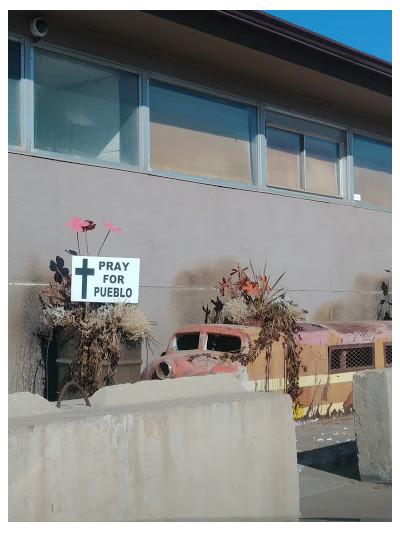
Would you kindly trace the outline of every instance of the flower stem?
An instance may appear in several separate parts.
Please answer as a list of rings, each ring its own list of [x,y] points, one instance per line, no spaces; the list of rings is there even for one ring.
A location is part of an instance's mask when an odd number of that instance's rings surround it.
[[[99,250],[98,255],[99,257],[102,248],[110,232],[110,230],[108,230],[108,233],[107,233],[105,238],[104,239],[102,244]]]
[[[84,231],[85,235],[86,244],[87,254],[89,256],[88,244],[87,235],[87,231]]]
[[[78,232],[76,232],[77,240],[78,252],[80,256],[80,250],[79,241]]]

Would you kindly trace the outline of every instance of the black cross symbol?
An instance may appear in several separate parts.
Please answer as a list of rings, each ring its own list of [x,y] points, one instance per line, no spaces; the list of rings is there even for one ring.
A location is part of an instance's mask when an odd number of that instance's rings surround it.
[[[82,299],[86,299],[87,297],[87,276],[93,276],[95,272],[94,268],[88,268],[88,261],[87,259],[83,259],[82,268],[75,268],[75,274],[78,275],[82,275]]]

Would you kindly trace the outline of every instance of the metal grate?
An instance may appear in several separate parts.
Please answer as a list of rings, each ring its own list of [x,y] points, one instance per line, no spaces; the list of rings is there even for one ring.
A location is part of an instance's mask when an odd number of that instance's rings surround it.
[[[373,345],[353,345],[351,346],[329,347],[330,370],[343,371],[356,370],[367,368],[374,368],[374,349]]]
[[[392,364],[392,344],[386,344],[384,345],[385,355],[385,366],[391,366]]]

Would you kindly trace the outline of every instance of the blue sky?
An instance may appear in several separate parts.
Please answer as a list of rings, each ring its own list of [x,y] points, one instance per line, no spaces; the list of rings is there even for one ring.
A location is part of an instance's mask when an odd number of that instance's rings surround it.
[[[392,62],[392,10],[281,10],[264,10],[268,13],[313,31],[357,49],[385,60]]]

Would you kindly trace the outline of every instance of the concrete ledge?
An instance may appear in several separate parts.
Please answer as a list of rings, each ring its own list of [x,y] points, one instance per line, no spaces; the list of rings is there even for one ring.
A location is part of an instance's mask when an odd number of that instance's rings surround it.
[[[239,393],[247,391],[237,378],[231,374],[216,374],[209,376],[193,376],[189,378],[183,378],[137,382],[133,384],[127,384],[117,385],[110,387],[105,387],[97,391],[90,399],[91,404],[95,407],[102,407],[118,405],[125,405],[158,401],[164,401],[178,398],[199,397],[205,397],[208,395],[215,395],[233,392]]]
[[[8,399],[8,414],[9,418],[25,417],[30,416],[34,416],[47,413],[51,413],[56,414],[58,410],[55,404],[47,401],[46,399],[39,395],[26,392],[19,392],[21,393],[9,394]]]
[[[355,430],[358,452],[358,463],[361,480],[378,483],[392,483],[392,369],[377,369],[358,372],[353,376],[353,402]]]
[[[143,393],[147,384],[152,393],[154,402],[118,405],[114,404],[107,409],[99,407],[94,409],[82,407],[25,419],[20,417],[9,420],[9,521],[152,521],[241,520],[295,521],[299,519],[299,492],[294,421],[289,396],[275,393],[253,393],[240,390],[200,395],[199,390],[207,391],[210,376],[193,380],[189,377],[170,381],[178,388],[175,397],[162,401],[156,396],[166,382],[142,382],[138,384]],[[178,389],[187,387],[192,382],[192,389],[180,397]]]

